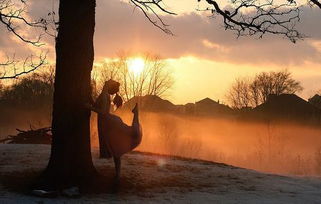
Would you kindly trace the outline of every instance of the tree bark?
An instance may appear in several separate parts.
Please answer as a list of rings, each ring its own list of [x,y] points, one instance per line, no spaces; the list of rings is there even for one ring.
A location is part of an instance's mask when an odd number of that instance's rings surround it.
[[[90,110],[86,109],[84,104],[88,103],[91,97],[91,73],[94,57],[93,41],[95,22],[95,8],[96,4],[95,0],[60,0],[59,9],[59,26],[58,35],[56,41],[56,78],[55,76],[52,127],[53,139],[52,143],[50,160],[44,173],[46,181],[58,188],[79,185],[96,174],[91,155],[90,140]]]

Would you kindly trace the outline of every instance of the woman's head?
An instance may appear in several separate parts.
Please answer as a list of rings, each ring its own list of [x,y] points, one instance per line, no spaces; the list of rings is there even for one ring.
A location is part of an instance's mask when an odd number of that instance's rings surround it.
[[[106,93],[106,91],[110,94],[117,94],[115,93],[119,92],[120,83],[115,81],[111,79],[107,81],[106,81],[104,85],[103,89]]]

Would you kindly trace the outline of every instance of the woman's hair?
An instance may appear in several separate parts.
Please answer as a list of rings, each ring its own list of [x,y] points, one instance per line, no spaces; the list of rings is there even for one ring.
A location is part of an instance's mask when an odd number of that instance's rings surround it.
[[[113,100],[113,102],[116,106],[117,108],[121,107],[123,103],[123,100],[118,94],[117,92],[116,95]]]

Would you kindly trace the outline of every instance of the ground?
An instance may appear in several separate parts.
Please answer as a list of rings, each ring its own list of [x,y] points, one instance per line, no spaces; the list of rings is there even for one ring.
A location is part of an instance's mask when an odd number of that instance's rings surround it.
[[[0,204],[5,203],[47,203],[114,203],[119,202],[140,203],[144,202],[153,203],[157,202],[162,203],[292,203],[321,203],[321,178],[293,177],[268,174],[218,163],[158,155],[147,153],[134,152],[124,156],[123,161],[121,181],[117,191],[114,191],[112,185],[104,193],[83,195],[79,198],[67,198],[60,196],[56,198],[42,198],[30,196],[27,190],[27,184],[38,175],[41,170],[45,168],[49,157],[50,145],[34,145],[0,144]],[[95,165],[99,172],[106,175],[106,179],[110,179],[110,183],[113,183],[114,169],[112,161],[98,158],[97,150],[94,150],[93,155]]]

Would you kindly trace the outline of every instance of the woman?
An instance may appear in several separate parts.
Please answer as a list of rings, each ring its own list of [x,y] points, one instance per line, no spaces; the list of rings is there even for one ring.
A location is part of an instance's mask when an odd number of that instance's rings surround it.
[[[113,103],[119,108],[122,104],[122,99],[117,93],[119,89],[120,84],[114,80],[110,80],[105,83],[102,91],[93,105],[88,107],[93,111],[98,112],[98,131],[100,150],[100,158],[109,158],[113,157],[115,165],[116,173],[116,179],[120,179],[121,157],[122,155],[133,150],[135,148],[140,144],[142,138],[142,134],[141,127],[139,123],[138,109],[137,104],[132,111],[134,115],[132,123],[132,127],[127,125],[117,116],[110,113],[111,100],[110,95],[116,94]]]

